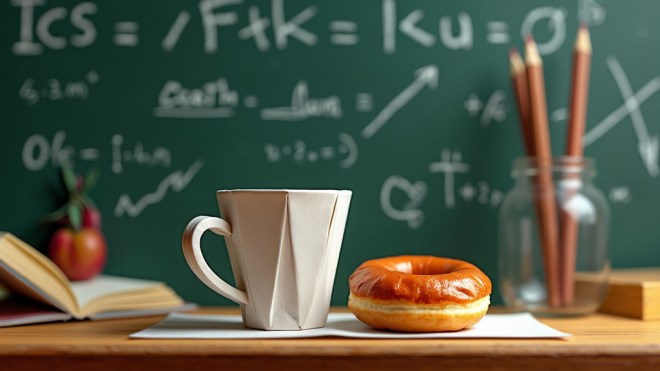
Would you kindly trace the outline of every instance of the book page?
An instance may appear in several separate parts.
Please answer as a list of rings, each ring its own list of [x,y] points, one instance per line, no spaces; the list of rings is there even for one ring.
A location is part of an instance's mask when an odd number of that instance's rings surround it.
[[[26,279],[0,260],[0,282],[2,282],[10,292],[30,298],[57,308],[63,312],[67,312],[70,310],[66,306],[35,285],[34,285],[32,281]]]
[[[155,281],[103,275],[102,275],[86,281],[72,282],[71,287],[80,308],[84,313],[84,308],[96,299],[106,296],[118,294],[139,290],[161,285],[162,283]]]
[[[49,259],[35,249],[16,237],[9,233],[1,233],[0,238],[0,280],[7,289],[14,293],[27,296],[39,301],[55,306],[63,311],[72,313],[78,308],[65,276]]]

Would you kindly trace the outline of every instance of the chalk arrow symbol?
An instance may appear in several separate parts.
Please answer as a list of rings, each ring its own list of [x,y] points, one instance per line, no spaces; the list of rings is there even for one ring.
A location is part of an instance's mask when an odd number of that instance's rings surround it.
[[[415,73],[416,79],[395,97],[362,131],[361,135],[365,139],[369,139],[388,122],[391,117],[413,99],[420,91],[426,87],[433,90],[437,89],[438,83],[438,78],[439,74],[437,66],[433,65],[429,65],[418,69]]]
[[[653,137],[642,138],[639,143],[638,148],[641,157],[646,167],[648,172],[652,177],[656,177],[660,174],[660,170],[658,166],[658,157],[660,148],[660,144],[657,136]]]

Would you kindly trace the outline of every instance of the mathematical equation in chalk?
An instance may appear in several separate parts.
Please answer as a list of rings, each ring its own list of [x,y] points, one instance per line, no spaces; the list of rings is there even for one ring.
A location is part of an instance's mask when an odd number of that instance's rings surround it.
[[[55,78],[50,78],[44,81],[38,81],[32,78],[26,78],[21,85],[17,95],[29,105],[34,105],[42,101],[56,101],[73,100],[84,101],[88,99],[92,87],[97,84],[100,78],[99,74],[95,71],[91,70],[82,78],[78,80],[65,81]]]
[[[477,94],[470,94],[469,96],[464,102],[463,106],[469,117],[478,119],[482,126],[487,127],[494,123],[506,121],[508,111],[506,94],[501,90],[495,90],[485,101]]]
[[[319,162],[337,161],[340,169],[347,169],[353,166],[358,159],[359,152],[356,141],[349,135],[345,133],[339,133],[337,137],[336,143],[318,148],[311,148],[304,140],[296,140],[291,143],[279,145],[268,143],[264,146],[264,152],[266,155],[267,161],[273,163],[283,161],[290,161],[296,164],[311,164]]]
[[[428,169],[429,174],[437,174],[442,176],[442,186],[437,189],[443,192],[443,205],[445,209],[454,209],[461,206],[472,205],[497,208],[503,200],[505,193],[485,180],[470,181],[470,165],[463,160],[461,152],[445,148],[441,152],[440,160],[429,164]],[[380,190],[380,205],[383,212],[390,219],[406,223],[410,229],[417,230],[423,225],[425,216],[424,203],[429,193],[428,182],[423,180],[414,181],[400,175],[391,175],[385,179]],[[608,194],[609,201],[615,204],[629,204],[632,200],[632,194],[629,186],[617,186],[611,188]],[[437,207],[436,204],[429,207]]]
[[[192,119],[229,118],[235,116],[237,108],[256,109],[260,107],[261,103],[259,97],[253,94],[241,94],[230,86],[227,78],[219,78],[208,82],[199,87],[186,87],[180,82],[173,80],[168,80],[163,86],[159,93],[157,105],[153,110],[153,116],[161,118],[185,118]],[[334,119],[341,119],[343,115],[342,101],[338,96],[320,97],[311,96],[308,82],[300,79],[295,85],[290,94],[289,105],[277,107],[266,107],[261,109],[260,115],[263,120],[270,121],[299,121],[316,117]],[[355,106],[357,112],[368,112],[365,102],[366,93],[358,93],[355,98],[356,102]]]
[[[453,209],[460,205],[474,204],[496,208],[500,205],[504,195],[502,191],[493,187],[485,180],[474,181],[466,180],[470,175],[470,165],[463,160],[461,152],[445,148],[441,151],[440,160],[428,164],[428,174],[439,174],[442,178],[443,203],[446,209]],[[429,194],[429,187],[427,182],[422,180],[412,181],[400,175],[392,175],[385,179],[380,191],[380,206],[386,216],[394,220],[404,222],[412,229],[419,229],[424,222],[423,204]]]
[[[256,109],[263,105],[258,96],[253,94],[240,94],[230,86],[227,78],[219,78],[208,82],[197,88],[189,88],[174,80],[168,80],[159,93],[157,106],[153,110],[153,116],[163,118],[183,118],[194,119],[227,118],[233,117],[241,105],[247,109]],[[311,118],[323,118],[337,120],[342,118],[346,109],[340,97],[335,95],[320,97],[312,96],[309,85],[306,80],[299,80],[292,89],[288,105],[260,108],[260,118],[265,121],[281,121],[290,122],[301,121]],[[434,65],[422,66],[414,72],[411,82],[406,85],[386,104],[369,124],[361,132],[363,139],[369,139],[385,125],[393,115],[409,103],[424,90],[437,90],[439,69]],[[357,113],[370,113],[374,108],[374,98],[372,94],[359,90],[354,96],[354,108]],[[485,118],[497,113],[499,121],[502,115],[498,113],[499,102],[483,114]]]
[[[78,161],[96,164],[102,159],[103,150],[95,147],[76,148],[66,143],[67,135],[65,131],[57,131],[51,139],[41,134],[34,134],[28,137],[24,143],[22,151],[22,162],[26,169],[35,172],[40,171],[50,165],[57,168],[66,164],[73,165]],[[137,197],[135,201],[127,192],[118,196],[116,205],[114,209],[114,215],[118,217],[126,215],[130,217],[137,217],[147,208],[160,202],[171,192],[179,192],[187,187],[203,166],[203,161],[199,158],[186,170],[176,170],[167,175],[154,187],[154,191]],[[171,151],[164,147],[156,147],[152,149],[146,149],[144,143],[138,142],[127,144],[121,134],[115,134],[110,141],[111,171],[117,176],[124,172],[125,166],[132,165],[143,167],[151,167],[170,168],[172,161]]]
[[[483,24],[475,24],[470,13],[442,14],[441,7],[433,10],[419,8],[403,11],[396,0],[373,1],[374,12],[383,16],[371,18],[367,25],[347,16],[324,22],[318,17],[328,4],[312,4],[280,0],[273,0],[269,3],[239,0],[198,0],[196,10],[181,10],[176,14],[171,14],[171,25],[159,40],[163,52],[175,52],[182,36],[187,32],[202,33],[201,48],[205,54],[214,54],[223,50],[218,33],[228,33],[241,42],[250,44],[258,51],[286,50],[293,43],[312,48],[322,43],[338,47],[353,47],[366,42],[379,44],[385,54],[395,54],[399,44],[410,43],[425,48],[441,47],[448,50],[471,50],[477,41],[483,41],[489,45],[506,46],[510,44],[513,36],[532,34],[540,29],[551,35],[538,39],[540,53],[552,54],[565,43],[568,9],[551,6],[537,7],[526,13],[519,23],[514,24],[498,19],[492,19]],[[22,56],[42,55],[46,50],[61,50],[68,47],[85,48],[95,44],[101,35],[112,33],[113,38],[100,38],[110,40],[119,48],[140,47],[141,23],[129,17],[115,21],[111,29],[98,28],[96,20],[106,3],[81,2],[70,6],[49,5],[45,0],[15,0],[10,3],[17,9],[15,14],[20,20],[17,40],[12,43],[12,53]],[[363,34],[374,34],[374,27],[379,35],[379,39],[363,41]],[[589,17],[581,4],[577,4],[577,17]],[[63,25],[72,31],[62,33],[61,29]]]
[[[95,163],[101,160],[103,151],[95,147],[75,148],[66,142],[67,135],[65,131],[57,131],[51,139],[41,134],[34,134],[28,137],[24,143],[21,158],[26,169],[33,171],[39,171],[50,165],[54,167],[60,167],[64,164],[75,165],[76,161]],[[140,142],[126,144],[122,135],[117,134],[112,137],[110,144],[111,162],[111,170],[116,174],[121,174],[127,164],[145,167],[161,167],[166,168],[170,167],[172,160],[170,150],[164,147],[156,147],[152,149],[146,149],[144,144]]]

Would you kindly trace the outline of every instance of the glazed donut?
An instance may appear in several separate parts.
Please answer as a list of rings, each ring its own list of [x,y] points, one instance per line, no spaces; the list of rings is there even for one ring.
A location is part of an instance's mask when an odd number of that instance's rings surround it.
[[[485,315],[490,303],[491,281],[482,271],[472,264],[458,260],[429,256],[399,256],[370,260],[362,263],[349,278],[350,293],[348,307],[359,320],[375,328],[406,332],[426,332],[457,331],[471,327]]]

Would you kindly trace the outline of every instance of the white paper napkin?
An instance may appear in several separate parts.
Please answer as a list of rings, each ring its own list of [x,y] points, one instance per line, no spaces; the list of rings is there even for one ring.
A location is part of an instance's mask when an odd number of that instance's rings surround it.
[[[151,327],[130,335],[131,338],[168,339],[259,339],[304,338],[333,336],[355,338],[390,339],[458,338],[564,338],[572,335],[554,329],[538,321],[530,313],[502,314],[488,314],[478,323],[470,329],[457,332],[425,333],[399,333],[376,330],[361,322],[351,313],[330,313],[326,327],[300,331],[271,331],[257,330],[245,328],[239,315],[202,315],[178,313],[171,313],[165,319]]]

